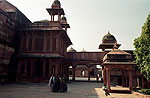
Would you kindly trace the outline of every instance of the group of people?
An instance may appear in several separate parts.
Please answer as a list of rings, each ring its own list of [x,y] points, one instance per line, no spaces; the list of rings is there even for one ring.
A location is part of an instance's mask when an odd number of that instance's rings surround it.
[[[65,76],[61,77],[58,75],[54,75],[56,76],[52,75],[49,80],[48,86],[50,86],[51,93],[52,92],[67,92],[68,87],[67,86],[67,78]]]

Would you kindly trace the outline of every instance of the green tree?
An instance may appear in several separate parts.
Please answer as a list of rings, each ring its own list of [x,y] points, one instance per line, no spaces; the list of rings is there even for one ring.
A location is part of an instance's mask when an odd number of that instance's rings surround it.
[[[139,66],[139,68],[144,75],[147,80],[150,80],[150,15],[149,13],[146,23],[145,21],[143,28],[142,26],[142,31],[141,36],[134,40],[134,44],[135,48],[134,53],[137,65]]]

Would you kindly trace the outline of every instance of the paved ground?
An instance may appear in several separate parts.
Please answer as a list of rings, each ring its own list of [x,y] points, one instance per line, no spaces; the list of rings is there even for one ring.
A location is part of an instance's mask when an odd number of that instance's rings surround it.
[[[68,84],[69,91],[66,93],[54,93],[50,92],[49,87],[44,83],[38,83],[20,84],[16,84],[0,85],[0,98],[105,98],[105,96],[103,91],[101,87],[102,87],[102,85],[101,83],[91,82],[73,82]],[[111,93],[111,97],[107,97],[110,98],[139,98],[134,95],[130,94],[121,94]]]

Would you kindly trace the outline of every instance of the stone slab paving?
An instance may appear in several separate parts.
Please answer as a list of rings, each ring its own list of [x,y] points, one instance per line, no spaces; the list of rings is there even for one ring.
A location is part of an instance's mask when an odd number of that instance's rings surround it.
[[[54,93],[50,92],[50,90],[46,83],[36,83],[20,84],[16,84],[0,85],[0,98],[106,98],[104,94],[104,92],[101,87],[102,87],[103,84],[94,82],[73,82],[68,84],[68,90],[70,90],[66,93]],[[111,96],[108,96],[108,98],[138,98],[137,96],[130,94],[121,94],[111,93]]]

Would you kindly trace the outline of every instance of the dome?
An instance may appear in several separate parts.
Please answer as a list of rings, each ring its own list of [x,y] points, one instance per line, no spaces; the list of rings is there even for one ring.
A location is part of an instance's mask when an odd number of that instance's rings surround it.
[[[76,52],[76,50],[71,47],[67,52]]]
[[[86,52],[84,48],[83,49],[81,52]]]
[[[61,23],[67,23],[67,20],[65,16],[64,15],[61,19]]]
[[[116,43],[117,42],[115,37],[109,33],[109,32],[108,30],[108,34],[105,35],[102,40],[102,43]]]
[[[61,4],[59,0],[55,0],[52,5],[52,8],[60,8],[61,6]]]
[[[66,17],[64,16],[60,19],[67,21]]]

